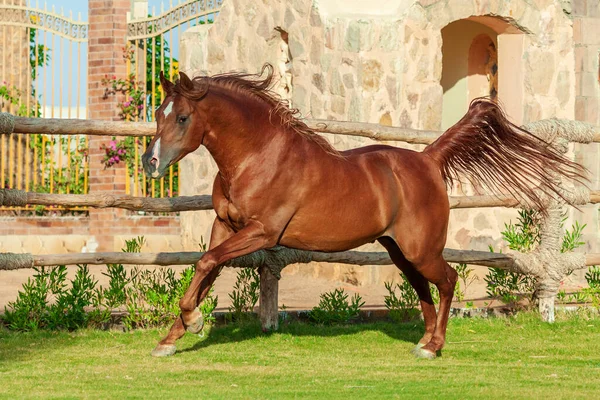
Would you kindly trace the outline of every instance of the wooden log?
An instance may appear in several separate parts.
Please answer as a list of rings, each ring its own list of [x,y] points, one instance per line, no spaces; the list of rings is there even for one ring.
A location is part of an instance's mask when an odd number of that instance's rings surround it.
[[[93,265],[115,264],[146,265],[186,265],[196,263],[202,256],[202,252],[145,253],[106,252],[99,253],[81,253],[38,255],[33,256],[33,266],[48,266],[86,264]],[[387,252],[369,252],[351,251],[327,253],[321,252],[300,251],[301,255],[309,257],[304,259],[308,262],[322,262],[358,265],[389,265],[393,264]],[[508,268],[513,265],[514,256],[508,254],[463,250],[445,249],[444,256],[448,262],[458,262],[502,268]],[[230,265],[236,267],[243,267],[244,262],[243,257],[233,261]],[[7,260],[12,253],[0,253]],[[8,266],[0,265],[0,269],[13,269]],[[299,260],[290,259],[288,265]]]
[[[590,203],[592,204],[596,204],[600,203],[600,191],[591,191],[590,194]]]
[[[96,120],[64,119],[47,119],[24,117],[14,117],[14,133],[31,134],[41,133],[46,134],[80,135],[121,136],[153,136],[156,132],[156,124],[151,122],[104,121]],[[413,144],[430,144],[444,132],[438,131],[431,131],[387,126],[371,123],[309,119],[303,121],[311,128],[318,132],[366,137],[379,141],[400,141]],[[542,126],[544,121],[553,121],[551,120],[541,120],[529,127],[535,135],[537,126]],[[600,142],[600,132],[594,131],[592,142]]]
[[[0,189],[0,206],[2,206],[3,196],[7,196],[11,193],[25,194],[23,203],[17,205],[39,205],[73,207],[87,207],[104,208],[108,207],[121,208],[136,211],[159,212],[175,212],[212,209],[212,199],[210,195],[184,196],[169,198],[159,198],[137,197],[104,193],[79,195],[71,194],[54,194],[27,192],[23,192],[13,189]],[[450,209],[497,207],[510,207],[517,208],[522,205],[517,199],[503,196],[484,195],[486,196],[449,196]],[[600,191],[591,191],[590,196],[592,204],[600,203]]]
[[[5,253],[0,253],[0,270],[27,268],[38,266],[75,265],[80,264],[98,265],[111,264],[148,265],[189,265],[194,264],[203,256],[202,252],[145,253],[144,253],[104,252],[106,253],[85,253],[38,255]],[[327,253],[321,252],[299,251],[297,258],[286,256],[287,249],[279,247],[280,254],[273,252],[273,257],[280,259],[285,257],[287,265],[298,262],[323,262],[356,265],[393,265],[387,252],[370,252],[350,251]],[[480,251],[445,249],[443,255],[447,262],[462,263],[507,269],[512,269],[515,264],[515,255],[507,253],[495,253]],[[231,261],[228,265],[234,267],[256,266],[255,259],[251,260],[241,257]],[[600,253],[586,254],[586,265],[600,265]],[[12,265],[11,258],[23,256],[30,257],[31,261],[28,265],[16,263],[16,267]]]
[[[309,127],[319,132],[326,133],[365,137],[379,141],[400,141],[412,144],[429,144],[436,140],[444,132],[438,131],[430,131],[407,128],[394,127],[371,123],[342,121],[320,120],[309,119],[305,121]]]
[[[600,253],[589,253],[591,254],[586,254],[586,264],[587,266],[591,266],[600,265]]]
[[[156,132],[156,124],[151,122],[104,121],[96,120],[64,119],[19,117],[14,117],[15,124],[13,133],[30,134],[93,135],[106,136],[153,136]],[[379,124],[354,122],[334,121],[306,119],[307,125],[318,132],[366,137],[380,141],[402,141],[415,144],[428,144],[434,141],[443,132],[431,131],[423,131],[414,129],[384,126]]]
[[[21,117],[15,117],[14,133],[29,134],[84,135],[111,136],[153,136],[156,132],[156,124],[149,122],[104,121],[96,120],[39,118]]]
[[[262,266],[259,271],[260,275],[260,287],[259,314],[263,332],[274,331],[278,330],[278,280],[267,266]]]
[[[66,194],[50,194],[27,192],[27,204],[48,206],[55,205],[70,207],[84,207],[105,208],[110,207],[126,209],[136,211],[159,212],[176,212],[198,210],[209,210],[213,208],[211,195],[187,196],[181,196],[169,198],[161,198],[135,197],[127,195],[121,195],[106,193],[78,195]]]
[[[474,208],[495,207],[500,207],[517,208],[521,206],[521,202],[518,200],[511,197],[487,195],[482,195],[480,196],[449,196],[450,208],[453,209]]]

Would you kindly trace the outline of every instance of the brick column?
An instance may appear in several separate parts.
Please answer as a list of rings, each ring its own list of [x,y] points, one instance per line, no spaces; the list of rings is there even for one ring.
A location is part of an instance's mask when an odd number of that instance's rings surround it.
[[[103,100],[104,88],[100,83],[105,76],[123,78],[126,74],[126,64],[123,58],[123,49],[126,45],[127,27],[127,14],[131,8],[130,0],[89,0],[88,78],[88,118],[104,120],[119,120],[117,104],[121,99],[113,95]],[[89,172],[90,193],[98,192],[125,193],[125,185],[126,173],[122,164],[104,170],[102,161],[104,153],[100,148],[102,144],[108,143],[111,139],[91,136],[89,140],[90,167]],[[114,251],[114,227],[119,226],[117,221],[125,216],[124,211],[115,209],[91,209],[90,214],[90,235],[95,237],[99,245],[97,251]]]

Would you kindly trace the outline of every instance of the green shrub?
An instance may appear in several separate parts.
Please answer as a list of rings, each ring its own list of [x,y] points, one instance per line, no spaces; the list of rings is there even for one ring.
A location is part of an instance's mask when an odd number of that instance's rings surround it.
[[[98,286],[86,266],[78,266],[75,277],[71,282],[67,281],[67,270],[65,266],[50,268],[35,268],[35,275],[25,283],[16,300],[6,306],[4,320],[9,329],[21,331],[31,331],[40,329],[59,330],[72,330],[85,327],[103,327],[111,320],[111,310],[122,308],[129,312],[122,320],[127,329],[155,327],[171,323],[179,314],[179,301],[189,286],[194,274],[194,266],[187,267],[178,275],[170,268],[158,268],[154,270],[143,270],[137,267],[128,271],[120,264],[109,264],[104,275],[110,279],[107,288]],[[212,314],[218,302],[210,290],[201,307],[206,322],[214,321]],[[139,252],[144,244],[144,237],[139,237],[126,242],[123,252]]]
[[[334,291],[321,294],[319,305],[311,310],[308,315],[310,320],[318,324],[323,324],[327,325],[334,324],[344,324],[349,322],[358,318],[361,307],[365,304],[360,295],[354,294],[350,302],[348,300],[348,294],[342,289],[335,289]]]
[[[460,263],[454,267],[458,274],[459,279],[455,287],[454,295],[457,301],[463,301],[465,298],[467,289],[474,281],[478,280],[477,276],[473,275],[474,270],[466,265],[468,264]]]
[[[238,271],[236,278],[236,281],[234,285],[233,291],[229,294],[232,304],[229,308],[229,310],[234,319],[239,321],[249,314],[253,312],[255,306],[258,301],[260,293],[260,277],[258,272],[256,269],[248,268],[243,268]]]
[[[534,277],[529,276],[496,268],[490,268],[485,278],[487,295],[508,305],[514,306],[523,299],[527,299],[532,303],[535,289],[537,283]],[[501,234],[511,250],[527,253],[535,249],[540,243],[541,218],[539,212],[532,210],[520,210],[516,225],[512,223],[505,224],[505,229]],[[561,252],[570,252],[584,244],[581,240],[582,232],[586,225],[580,225],[577,221],[570,229],[566,231],[561,244]],[[490,245],[490,251],[495,251]],[[565,217],[562,222],[564,225]]]
[[[393,282],[385,282],[384,285],[388,292],[388,295],[384,296],[384,302],[391,318],[397,321],[402,321],[414,319],[419,314],[419,310],[417,308],[419,304],[419,298],[415,290],[406,279],[403,279],[401,283],[397,283],[394,288]],[[395,293],[397,289],[398,294]]]
[[[5,310],[4,320],[10,329],[20,331],[34,331],[39,329],[62,330],[73,330],[87,326],[91,316],[85,309],[96,304],[97,293],[95,289],[97,283],[90,274],[86,265],[78,266],[75,278],[67,284],[67,271],[65,265],[51,268],[35,268],[33,279],[30,277],[15,301],[9,303]]]

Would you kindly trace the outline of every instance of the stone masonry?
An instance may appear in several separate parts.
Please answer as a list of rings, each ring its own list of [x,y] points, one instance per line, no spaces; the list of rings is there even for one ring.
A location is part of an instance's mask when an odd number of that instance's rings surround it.
[[[213,25],[196,27],[186,32],[181,43],[181,70],[195,75],[237,70],[257,72],[265,62],[277,63],[282,31],[287,33],[293,86],[292,103],[308,117],[337,120],[359,121],[430,130],[440,130],[444,92],[440,83],[444,67],[442,63],[442,29],[454,21],[471,21],[492,30],[497,35],[492,39],[499,45],[499,98],[515,122],[522,123],[552,117],[598,121],[598,58],[600,21],[597,1],[519,0],[405,0],[389,1],[380,6],[359,1],[315,0],[266,0],[259,2],[248,0],[227,0]],[[497,209],[452,210],[447,247],[487,251],[488,245],[502,249],[501,233],[505,223],[516,217],[516,210]],[[182,160],[182,180],[195,183],[185,186],[182,195],[209,194],[217,167],[203,148]],[[336,266],[288,267],[288,273],[302,271],[313,275],[366,283],[387,281],[397,273],[395,269]],[[196,249],[201,236],[207,239],[213,216],[210,212],[189,213],[182,220],[184,248]],[[595,205],[576,217],[588,223],[587,238],[593,250],[597,250],[598,217]],[[598,176],[597,151],[590,146],[576,148],[576,158],[593,167],[592,171]],[[373,143],[368,139],[327,136],[337,148],[342,150]],[[393,145],[421,150],[423,146],[389,143]],[[470,189],[454,188],[453,193],[471,193]],[[363,248],[382,250],[376,244]]]

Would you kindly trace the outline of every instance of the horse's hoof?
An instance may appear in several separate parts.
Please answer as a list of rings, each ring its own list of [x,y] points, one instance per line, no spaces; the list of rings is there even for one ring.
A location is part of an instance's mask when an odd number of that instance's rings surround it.
[[[189,324],[186,323],[186,328],[187,332],[194,334],[197,334],[201,332],[204,326],[204,320],[202,312],[197,308],[194,312],[194,317],[195,317],[194,321]]]
[[[436,358],[436,353],[429,350],[425,349],[422,347],[418,348],[414,348],[413,353],[417,358],[426,359],[432,360]]]
[[[425,344],[421,343],[417,343],[413,349],[412,348],[411,353],[417,356],[417,354],[421,348],[425,346]]]
[[[152,350],[151,355],[155,357],[166,357],[174,355],[176,351],[176,346],[172,344],[159,344]]]

